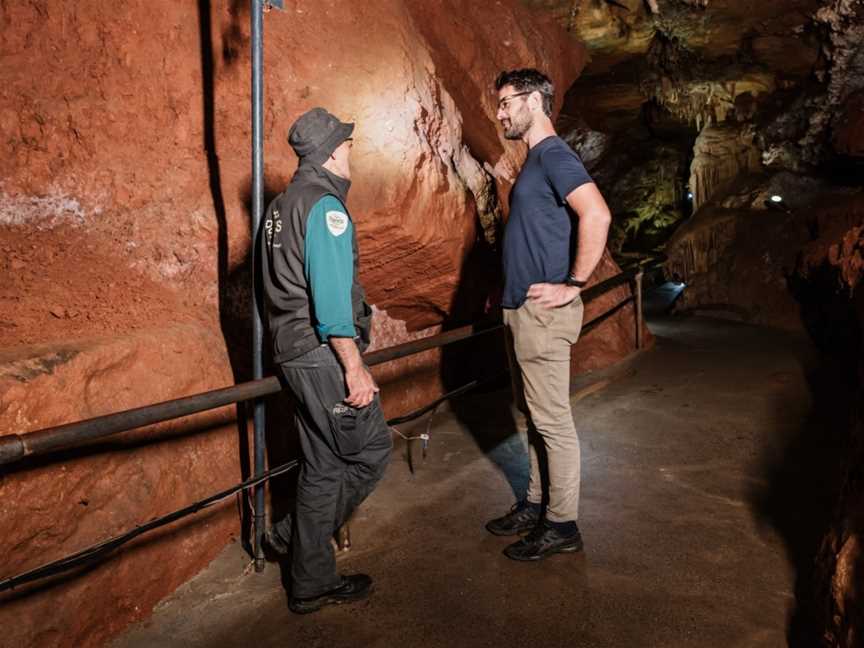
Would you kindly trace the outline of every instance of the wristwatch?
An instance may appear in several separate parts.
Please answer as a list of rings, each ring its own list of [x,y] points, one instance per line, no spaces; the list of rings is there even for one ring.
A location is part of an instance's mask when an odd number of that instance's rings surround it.
[[[563,283],[568,286],[573,286],[581,288],[587,285],[587,281],[583,280],[576,279],[571,273]]]

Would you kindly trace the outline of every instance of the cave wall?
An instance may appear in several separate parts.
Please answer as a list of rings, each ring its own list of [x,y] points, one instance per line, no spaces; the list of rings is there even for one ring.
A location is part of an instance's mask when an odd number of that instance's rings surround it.
[[[664,266],[667,276],[687,286],[676,304],[677,311],[696,311],[790,330],[803,331],[805,327],[794,291],[794,275],[802,249],[812,238],[813,210],[836,201],[848,199],[848,191],[829,189],[805,177],[787,173],[735,176],[691,218],[677,229],[666,245],[668,260]],[[770,202],[770,195],[782,195],[786,199],[780,206]]]
[[[19,433],[224,386],[249,377],[250,243],[249,15],[244,1],[65,3],[55,0],[0,4],[0,271],[0,434]],[[495,120],[494,76],[504,67],[541,66],[564,92],[584,66],[585,50],[546,14],[510,0],[496,4],[494,22],[478,3],[378,0],[368,3],[286,1],[286,10],[265,15],[265,180],[268,197],[281,190],[297,164],[284,136],[295,117],[317,104],[356,124],[349,207],[358,225],[362,278],[375,309],[375,348],[385,347],[476,319],[489,311],[499,272],[497,244],[509,189],[525,154],[522,145],[503,140]],[[248,437],[232,407],[143,430],[92,447],[14,466],[0,475],[2,576],[20,573],[238,482],[248,471]],[[93,569],[50,585],[5,594],[0,609],[5,641],[15,644],[99,646],[210,561],[240,529],[234,500],[134,544]],[[432,351],[376,369],[388,415],[397,415],[425,403],[443,389],[441,351]],[[590,334],[574,349],[574,369],[603,367],[634,350],[633,307],[627,307]],[[594,281],[618,272],[607,256]],[[604,298],[607,303],[627,295],[625,287]],[[478,359],[495,364],[504,354]]]
[[[802,604],[811,608],[815,626],[823,646],[834,648],[851,648],[864,642],[864,598],[859,587],[864,577],[864,406],[864,292],[860,289],[864,274],[864,196],[857,195],[818,210],[814,238],[804,247],[798,270],[801,277],[812,289],[802,302],[807,306],[807,325],[823,353],[842,369],[833,378],[839,382],[834,390],[843,396],[835,413],[843,460],[839,467],[839,492],[812,566],[812,599]]]

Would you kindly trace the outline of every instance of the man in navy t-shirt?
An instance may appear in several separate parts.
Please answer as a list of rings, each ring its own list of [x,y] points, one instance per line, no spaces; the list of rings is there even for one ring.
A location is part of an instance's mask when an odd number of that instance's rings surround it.
[[[584,312],[580,294],[604,252],[611,217],[607,205],[576,154],[556,134],[550,118],[555,88],[547,76],[531,68],[500,73],[495,85],[498,92],[498,117],[507,139],[525,141],[529,152],[510,195],[510,212],[505,231],[503,261],[504,279],[503,306],[508,335],[508,349],[517,402],[527,419],[531,473],[526,499],[516,503],[508,514],[489,522],[486,529],[497,535],[528,534],[505,549],[505,555],[515,560],[538,560],[555,553],[581,551],[583,541],[577,524],[580,480],[580,448],[569,400],[570,348],[579,336]],[[543,473],[548,474],[548,493],[543,491]]]

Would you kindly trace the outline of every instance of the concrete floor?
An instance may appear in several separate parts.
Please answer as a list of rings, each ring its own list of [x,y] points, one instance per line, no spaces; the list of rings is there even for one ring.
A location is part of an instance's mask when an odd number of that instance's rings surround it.
[[[654,320],[657,347],[611,370],[581,377],[573,402],[582,441],[583,471],[581,526],[586,545],[585,553],[560,555],[532,565],[512,562],[500,553],[510,540],[489,535],[483,522],[506,511],[525,480],[526,465],[511,427],[506,392],[471,395],[434,414],[428,459],[421,461],[416,447],[415,476],[407,468],[405,442],[398,440],[386,478],[352,522],[353,549],[339,557],[341,571],[372,574],[377,588],[370,600],[301,617],[288,612],[277,565],[271,563],[263,574],[243,573],[249,558],[234,544],[205,571],[158,607],[152,618],[116,641],[115,648],[164,647],[484,646],[653,647],[774,647],[786,645],[787,624],[794,605],[795,569],[788,559],[789,550],[767,502],[778,501],[776,478],[790,439],[798,435],[811,406],[802,361],[804,345],[786,334],[715,319]],[[425,418],[402,432],[423,431]]]

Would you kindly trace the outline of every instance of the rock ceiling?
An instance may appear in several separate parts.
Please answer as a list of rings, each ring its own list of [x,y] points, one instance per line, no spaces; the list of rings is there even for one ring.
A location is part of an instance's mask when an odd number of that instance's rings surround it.
[[[864,5],[858,0],[633,0],[525,0],[530,5],[550,11],[567,30],[586,43],[591,58],[580,79],[569,90],[559,125],[566,138],[581,153],[623,224],[612,245],[619,247],[640,230],[647,245],[657,242],[660,231],[687,214],[689,208],[678,199],[698,189],[697,201],[707,199],[706,190],[716,178],[735,175],[735,159],[723,158],[722,149],[735,149],[721,142],[724,132],[733,140],[750,140],[765,172],[788,171],[803,174],[820,174],[838,158],[860,156],[861,109],[864,84]],[[696,136],[708,126],[714,130],[701,139],[700,149],[725,168],[719,173],[705,160],[694,162]],[[642,195],[643,205],[639,210],[632,207],[634,194]],[[752,151],[740,171],[753,171]],[[706,145],[707,140],[719,142],[720,155]],[[659,186],[652,195],[638,189],[650,185]],[[656,182],[657,171],[667,179]],[[681,152],[677,160],[670,147]],[[680,181],[670,180],[678,172]]]

